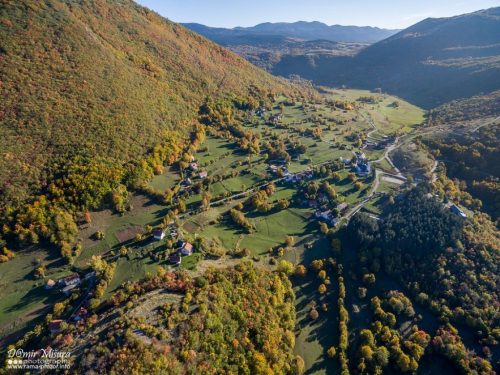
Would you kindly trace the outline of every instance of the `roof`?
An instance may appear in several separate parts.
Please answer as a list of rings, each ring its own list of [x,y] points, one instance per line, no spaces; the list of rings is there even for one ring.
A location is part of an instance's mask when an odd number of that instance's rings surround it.
[[[77,273],[73,274],[64,279],[65,282],[69,282],[74,280],[79,279],[79,275]]]
[[[52,331],[53,330],[60,330],[61,322],[62,324],[63,320],[54,320],[52,321],[51,321],[48,328]]]
[[[77,317],[81,317],[82,318],[86,316],[87,314],[87,310],[82,307],[78,310],[78,311],[76,315]]]
[[[185,249],[189,251],[191,251],[193,249],[193,245],[189,243],[185,243],[183,247]]]
[[[163,235],[163,231],[160,229],[155,229],[153,233],[154,236],[157,237],[161,237]]]
[[[338,206],[337,204],[337,208],[339,208],[343,209],[347,207],[347,203],[345,202],[340,203]]]
[[[172,263],[180,263],[181,261],[181,256],[177,255],[172,255],[174,256],[170,256],[169,261]]]
[[[199,174],[200,177],[206,177],[207,176],[207,172],[205,171],[201,172]]]
[[[55,281],[51,279],[49,279],[46,284],[46,285],[53,286],[55,285]]]
[[[318,204],[316,200],[309,200],[309,204],[312,205],[317,205]]]

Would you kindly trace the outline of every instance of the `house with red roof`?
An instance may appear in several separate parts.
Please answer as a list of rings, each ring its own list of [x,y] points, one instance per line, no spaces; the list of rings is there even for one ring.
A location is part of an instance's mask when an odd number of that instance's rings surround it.
[[[193,245],[189,243],[184,243],[181,249],[181,253],[184,255],[188,256],[192,255],[193,251]]]
[[[51,321],[48,328],[49,330],[52,334],[59,333],[61,328],[61,323],[64,321],[62,320],[55,320]]]

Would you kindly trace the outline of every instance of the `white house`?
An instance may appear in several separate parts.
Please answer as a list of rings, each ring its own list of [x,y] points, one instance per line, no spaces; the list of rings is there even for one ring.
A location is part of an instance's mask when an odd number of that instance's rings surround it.
[[[188,243],[184,243],[182,248],[181,249],[181,253],[184,255],[188,256],[192,255],[193,251],[193,247],[192,244]]]
[[[80,282],[80,278],[78,274],[76,273],[74,274],[73,274],[64,279],[64,284],[67,286],[74,285],[78,285]]]
[[[356,165],[357,175],[361,177],[369,175],[371,172],[371,163],[359,163]]]

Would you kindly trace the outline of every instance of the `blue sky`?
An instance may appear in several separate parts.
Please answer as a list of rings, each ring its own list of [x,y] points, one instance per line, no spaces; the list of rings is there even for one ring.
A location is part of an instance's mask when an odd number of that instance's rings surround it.
[[[256,0],[250,1],[230,0],[136,0],[139,4],[143,5],[176,22],[195,22],[215,27],[253,26],[260,23],[269,22],[319,21],[329,25],[338,24],[342,25],[375,26],[383,28],[405,28],[428,17],[447,17],[471,12],[481,9],[500,6],[500,0],[398,0],[287,0],[283,1],[267,0]]]

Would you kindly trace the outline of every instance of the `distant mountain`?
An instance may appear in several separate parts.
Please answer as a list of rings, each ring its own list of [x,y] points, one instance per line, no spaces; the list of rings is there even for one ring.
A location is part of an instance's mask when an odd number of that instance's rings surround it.
[[[500,8],[493,8],[449,18],[426,19],[388,38],[363,49],[355,56],[334,57],[330,56],[284,56],[273,68],[272,72],[277,75],[298,74],[319,84],[330,85],[344,85],[372,89],[379,87],[386,91],[403,95],[408,99],[428,107],[455,99],[470,97],[482,92],[487,93],[500,89]]]
[[[397,33],[400,30],[391,30],[374,27],[343,26],[339,25],[329,26],[323,23],[317,22],[308,22],[300,21],[293,23],[264,23],[251,27],[237,27],[233,29],[219,28],[214,28],[195,23],[183,23],[184,26],[200,34],[217,43],[225,46],[233,44],[251,44],[252,39],[265,43],[269,37],[283,42],[289,38],[307,40],[317,40],[321,39],[329,41],[342,42],[375,42],[389,37]]]
[[[312,40],[307,39],[275,34],[264,34],[265,30],[260,30],[260,26],[269,25],[279,25],[277,24],[264,24],[256,26],[259,30],[253,31],[247,31],[247,29],[241,28],[234,29],[214,28],[194,23],[185,23],[184,26],[227,48],[243,57],[256,66],[270,72],[272,71],[274,65],[278,63],[284,56],[290,55],[297,56],[301,55],[328,56],[333,56],[352,55],[369,44],[365,42],[339,42],[328,38],[320,39],[321,33],[318,33],[316,39]],[[314,23],[305,23],[296,24],[317,24],[322,25],[328,29],[329,27],[318,22]],[[283,28],[290,36],[293,32],[287,31]],[[353,34],[346,39],[353,39]],[[343,34],[350,34],[347,30]],[[295,25],[293,24],[280,24],[283,25]],[[332,33],[328,34],[333,37]],[[307,30],[311,31],[311,27]],[[280,29],[275,27],[273,29]]]

